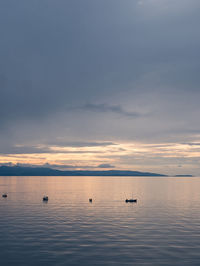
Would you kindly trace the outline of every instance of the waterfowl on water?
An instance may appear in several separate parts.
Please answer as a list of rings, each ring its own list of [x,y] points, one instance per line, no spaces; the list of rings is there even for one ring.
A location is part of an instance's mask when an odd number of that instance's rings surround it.
[[[7,198],[7,194],[6,193],[2,195],[3,198]]]
[[[48,196],[44,196],[43,199],[43,201],[48,201]]]
[[[137,199],[126,199],[125,201],[126,203],[131,202],[131,203],[136,202],[137,202]]]

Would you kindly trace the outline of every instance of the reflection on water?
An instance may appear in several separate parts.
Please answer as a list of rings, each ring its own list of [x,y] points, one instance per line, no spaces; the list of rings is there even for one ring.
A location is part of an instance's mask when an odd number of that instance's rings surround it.
[[[200,217],[199,213],[200,205],[200,178],[182,178],[120,177],[0,177],[0,194],[9,193],[7,198],[0,198],[0,265],[114,265],[199,265],[200,257]],[[137,197],[138,203],[125,203],[125,198]],[[49,202],[43,202],[43,195],[48,195]],[[89,202],[89,197],[93,199],[92,203]]]

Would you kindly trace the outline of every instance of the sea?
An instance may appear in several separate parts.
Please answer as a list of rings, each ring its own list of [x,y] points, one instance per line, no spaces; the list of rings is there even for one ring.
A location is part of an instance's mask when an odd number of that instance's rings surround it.
[[[85,265],[89,266],[104,265],[173,265],[187,266],[200,265],[200,177],[79,177],[48,177],[44,176],[26,177],[0,177],[0,194],[7,193],[7,198],[0,197],[0,265],[40,266],[63,265]],[[138,203],[126,203],[124,199],[136,198]],[[43,202],[43,195],[49,196],[48,202]],[[88,202],[91,197],[93,202]]]

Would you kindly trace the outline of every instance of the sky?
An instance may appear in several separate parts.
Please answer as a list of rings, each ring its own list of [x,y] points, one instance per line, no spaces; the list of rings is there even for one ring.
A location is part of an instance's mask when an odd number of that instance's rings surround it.
[[[199,27],[200,23],[200,0],[36,0],[32,1],[22,0],[0,0],[0,159],[0,165],[15,165],[46,166],[62,169],[103,170],[114,169],[148,171],[169,174],[191,174],[200,175],[200,102],[200,55],[199,51],[200,43]]]

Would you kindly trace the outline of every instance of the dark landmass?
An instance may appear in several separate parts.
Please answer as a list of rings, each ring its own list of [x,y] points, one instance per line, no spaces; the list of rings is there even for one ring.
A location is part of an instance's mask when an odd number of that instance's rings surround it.
[[[192,175],[186,174],[188,175],[176,175],[173,177],[193,177],[193,175]]]
[[[68,171],[63,171],[49,168],[37,167],[36,168],[32,167],[11,166],[0,166],[0,176],[165,176],[167,175],[146,172],[132,171],[113,170],[97,171],[78,170]]]

